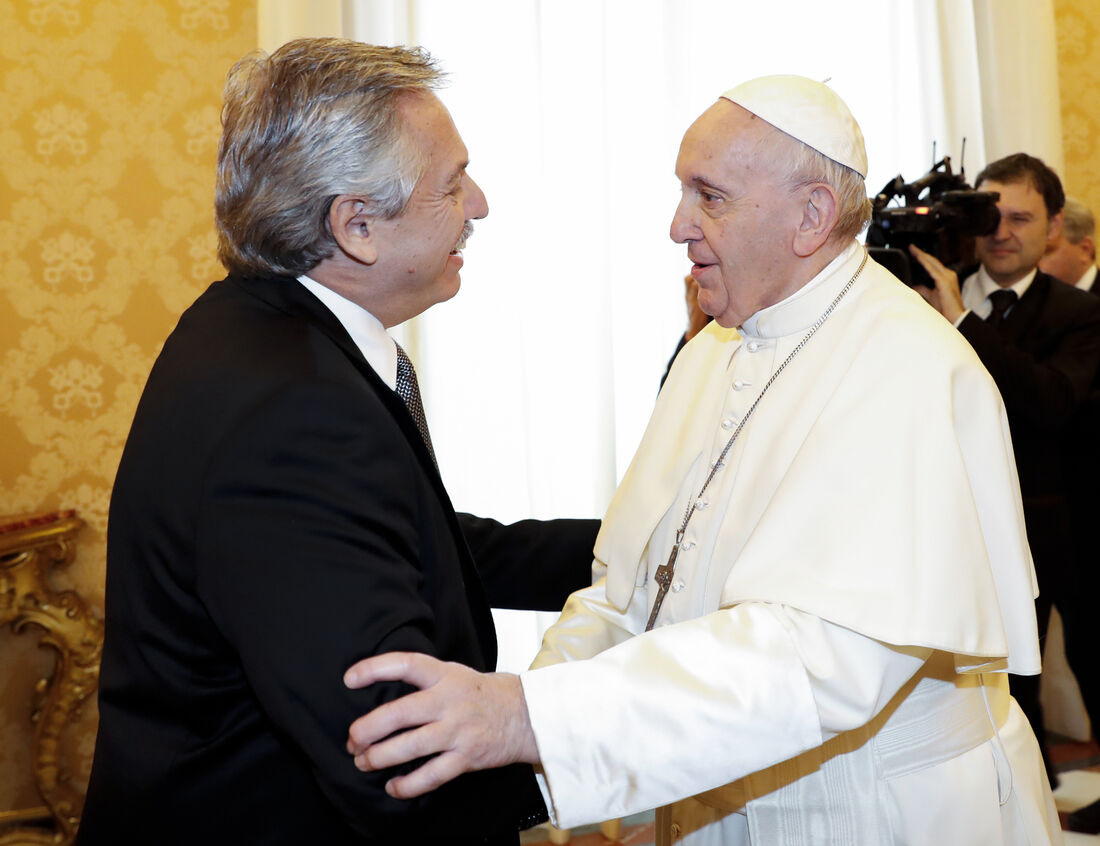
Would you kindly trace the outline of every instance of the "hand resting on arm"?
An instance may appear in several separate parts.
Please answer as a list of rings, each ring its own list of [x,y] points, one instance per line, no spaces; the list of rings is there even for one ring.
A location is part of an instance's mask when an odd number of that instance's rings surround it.
[[[412,798],[431,791],[466,772],[498,767],[517,762],[538,763],[539,757],[518,675],[501,673],[483,674],[461,664],[445,662],[419,653],[388,653],[362,660],[351,667],[344,676],[348,688],[359,689],[381,681],[402,681],[421,689],[417,692],[387,703],[356,720],[349,729],[348,750],[360,770],[369,771],[387,768],[428,756],[434,756],[412,773],[391,779],[386,786],[387,793],[394,798]]]

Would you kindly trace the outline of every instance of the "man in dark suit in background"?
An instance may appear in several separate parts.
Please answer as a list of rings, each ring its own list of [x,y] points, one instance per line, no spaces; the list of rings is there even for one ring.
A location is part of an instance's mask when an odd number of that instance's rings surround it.
[[[1078,200],[1067,196],[1063,216],[1062,232],[1051,242],[1039,263],[1039,270],[1065,283],[1099,295],[1100,286],[1097,282],[1095,231],[1095,219],[1090,209]]]
[[[1095,618],[1095,604],[1100,592],[1100,536],[1096,531],[1097,516],[1100,512],[1100,402],[1100,384],[1095,384],[1090,398],[1076,418],[1065,446],[1070,515],[1074,548],[1074,590],[1058,607],[1063,620],[1066,657],[1079,686],[1095,737],[1100,730],[1100,656]],[[1039,264],[1040,270],[1067,284],[1100,296],[1097,277],[1094,216],[1086,205],[1067,196],[1061,233],[1049,246]],[[1100,799],[1068,815],[1070,830],[1100,834]]]
[[[935,282],[935,289],[917,288],[968,340],[995,380],[1005,402],[1019,476],[1029,544],[1034,558],[1040,593],[1036,605],[1040,644],[1044,640],[1052,605],[1070,607],[1074,592],[1073,556],[1067,484],[1063,468],[1063,451],[1073,423],[1088,400],[1100,361],[1100,300],[1040,272],[1037,267],[1048,246],[1061,233],[1064,193],[1058,176],[1038,158],[1021,153],[992,162],[977,176],[976,189],[999,193],[1000,224],[995,232],[977,239],[976,252],[981,266],[964,274],[961,289],[955,272],[916,247],[910,249]],[[1031,722],[1042,748],[1053,787],[1058,781],[1047,754],[1039,698],[1039,676],[1010,676],[1011,691]]]
[[[331,39],[308,39],[241,60],[228,76],[216,196],[219,256],[230,272],[187,309],[154,366],[136,414],[114,487],[108,535],[106,635],[100,690],[100,726],[80,843],[403,844],[426,841],[517,843],[517,832],[546,818],[532,771],[526,766],[477,774],[422,802],[390,799],[383,788],[391,774],[362,774],[345,750],[348,723],[403,690],[351,691],[342,684],[345,667],[370,654],[409,649],[491,672],[497,652],[489,606],[559,609],[569,592],[587,583],[597,521],[526,521],[511,526],[455,514],[437,470],[410,361],[385,330],[456,294],[470,220],[487,215],[486,198],[467,173],[468,153],[446,109],[432,91],[440,74],[425,53]]]

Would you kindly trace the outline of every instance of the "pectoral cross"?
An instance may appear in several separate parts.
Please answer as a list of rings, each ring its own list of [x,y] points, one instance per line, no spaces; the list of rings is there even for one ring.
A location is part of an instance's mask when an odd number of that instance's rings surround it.
[[[655,572],[653,578],[658,587],[657,594],[645,630],[650,631],[654,626],[661,607],[671,585],[676,561],[685,532],[682,528],[677,533],[676,539],[668,560],[665,564],[659,566]]]

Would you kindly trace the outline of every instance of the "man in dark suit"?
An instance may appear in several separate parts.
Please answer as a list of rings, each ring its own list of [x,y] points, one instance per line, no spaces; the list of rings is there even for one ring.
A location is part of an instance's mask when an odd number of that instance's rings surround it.
[[[1097,278],[1095,234],[1095,219],[1090,209],[1078,200],[1067,196],[1064,210],[1062,231],[1049,245],[1039,264],[1039,269],[1065,283],[1099,295],[1100,289]]]
[[[981,266],[964,275],[961,289],[956,274],[933,257],[914,247],[911,251],[934,280],[935,289],[919,289],[972,345],[996,382],[1006,406],[1020,482],[1026,525],[1040,589],[1036,605],[1040,644],[1044,640],[1052,605],[1069,606],[1074,590],[1072,538],[1062,452],[1072,426],[1089,397],[1100,362],[1100,300],[1065,284],[1036,269],[1048,246],[1061,233],[1064,193],[1058,176],[1039,159],[1020,153],[992,162],[977,176],[976,189],[999,193],[1000,224],[995,232],[977,239],[976,252]],[[1011,689],[1040,739],[1052,784],[1058,783],[1043,741],[1042,711],[1039,702],[1039,676],[1010,676]]]
[[[1090,398],[1076,418],[1065,445],[1070,515],[1074,548],[1074,591],[1057,605],[1063,621],[1066,658],[1078,683],[1095,736],[1100,729],[1100,658],[1095,617],[1095,602],[1100,593],[1100,543],[1096,530],[1096,516],[1100,509],[1100,442],[1095,435],[1100,429],[1100,384],[1095,384]],[[1097,279],[1094,217],[1090,209],[1078,200],[1067,197],[1061,233],[1049,246],[1039,264],[1040,270],[1067,284],[1100,296],[1100,284]],[[1090,833],[1100,833],[1100,800],[1069,814],[1068,825],[1071,830]]]
[[[411,363],[385,330],[456,294],[470,220],[487,215],[486,197],[466,172],[468,153],[446,109],[432,91],[440,75],[425,53],[331,39],[306,39],[237,63],[227,80],[216,202],[220,258],[230,272],[187,309],[155,364],[135,416],[113,490],[108,536],[106,634],[100,692],[100,727],[79,843],[255,844],[468,842],[517,843],[519,831],[546,818],[530,766],[481,773],[421,802],[387,797],[387,773],[361,774],[345,750],[349,722],[403,690],[352,691],[343,684],[343,671],[359,658],[396,649],[417,651],[491,672],[497,652],[489,606],[558,609],[569,592],[587,583],[597,521],[526,521],[511,526],[455,514],[437,470]]]

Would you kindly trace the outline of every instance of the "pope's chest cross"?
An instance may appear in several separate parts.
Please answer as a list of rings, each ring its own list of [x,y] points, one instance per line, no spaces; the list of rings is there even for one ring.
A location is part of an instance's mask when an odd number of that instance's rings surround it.
[[[682,528],[677,533],[676,540],[670,554],[668,561],[658,567],[653,576],[654,581],[658,586],[657,594],[655,598],[651,613],[646,626],[646,631],[652,630],[664,600],[670,588],[675,568],[675,564],[685,532]]]
[[[864,252],[862,260],[853,275],[802,339],[772,374],[731,435],[711,469],[696,497],[688,508],[678,530],[668,561],[657,568],[653,575],[657,590],[645,630],[652,630],[672,583],[676,562],[689,522],[696,509],[706,505],[700,500],[719,469],[723,468],[727,456],[742,430],[773,383],[825,322],[858,278],[867,262],[869,256]]]

